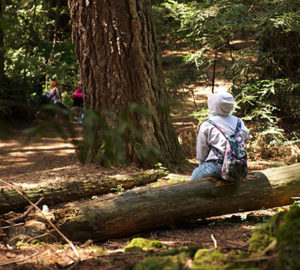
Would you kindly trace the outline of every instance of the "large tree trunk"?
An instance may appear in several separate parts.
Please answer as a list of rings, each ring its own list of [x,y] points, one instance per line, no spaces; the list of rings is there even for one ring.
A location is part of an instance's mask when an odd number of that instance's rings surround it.
[[[139,128],[141,135],[134,138],[134,142],[130,142],[125,145],[124,153],[127,162],[145,163],[144,158],[140,151],[140,147],[151,146],[162,151],[161,161],[169,161],[173,162],[182,158],[177,138],[171,124],[167,99],[163,81],[160,59],[150,11],[150,0],[106,0],[100,1],[68,0],[72,24],[73,40],[80,68],[81,79],[83,83],[84,101],[86,109],[98,110],[111,112],[114,116],[118,116],[123,108],[132,103],[144,106],[150,111],[150,115],[132,112],[130,114],[130,120],[136,124]],[[115,118],[103,112],[102,116],[111,128],[117,125]],[[101,130],[98,130],[99,136],[101,142]]]
[[[248,176],[246,180],[238,183],[228,183],[204,180],[195,181],[156,188],[128,192],[118,197],[90,202],[79,206],[56,211],[55,216],[59,221],[60,229],[69,237],[74,240],[83,240],[90,239],[99,240],[127,236],[140,232],[161,227],[166,225],[214,216],[239,212],[286,205],[292,203],[292,196],[299,195],[300,189],[300,164],[292,166],[264,170]]]
[[[109,176],[100,178],[80,180],[73,180],[70,182],[57,183],[30,189],[22,189],[22,193],[33,202],[37,201],[42,197],[44,198],[42,203],[50,206],[59,203],[86,198],[96,195],[106,194],[110,192],[120,191],[124,189],[132,188],[135,186],[141,186],[155,181],[166,174],[165,172],[158,170],[149,170],[142,172],[113,176]],[[2,189],[0,191],[0,214],[2,214],[12,210],[20,210],[29,204],[15,189]]]

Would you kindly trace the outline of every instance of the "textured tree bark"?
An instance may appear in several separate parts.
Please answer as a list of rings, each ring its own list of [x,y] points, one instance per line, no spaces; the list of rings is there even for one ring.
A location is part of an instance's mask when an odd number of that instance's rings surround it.
[[[300,194],[300,164],[292,166],[264,170],[248,176],[246,180],[238,183],[226,183],[217,181],[201,180],[142,190],[128,192],[114,198],[99,200],[83,204],[79,206],[54,212],[61,230],[71,239],[83,241],[88,239],[101,240],[127,236],[144,231],[157,228],[179,222],[191,221],[196,219],[258,209],[287,205],[292,203],[291,197]]]
[[[155,181],[166,174],[165,172],[157,170],[148,170],[141,173],[114,176],[110,176],[100,179],[92,179],[80,180],[53,185],[31,189],[22,190],[23,194],[29,198],[33,202],[35,202],[42,197],[44,196],[43,203],[50,206],[58,203],[65,202],[82,198],[86,198],[91,196],[105,194],[113,191],[119,187],[121,189],[126,189],[147,184]],[[19,210],[28,205],[28,202],[14,190],[2,190],[0,192],[0,214],[2,214],[12,210]]]
[[[170,120],[168,103],[163,81],[160,56],[155,35],[150,11],[151,7],[150,0],[106,0],[100,1],[92,0],[88,1],[82,0],[68,0],[71,19],[74,45],[80,68],[81,79],[83,83],[84,101],[86,109],[99,110],[103,113],[102,116],[111,128],[117,125],[115,118],[102,112],[108,111],[117,117],[123,107],[133,103],[144,106],[150,111],[150,115],[131,112],[130,118],[139,128],[141,135],[135,138],[124,147],[124,154],[128,162],[136,162],[141,164],[145,161],[138,150],[139,146],[153,146],[162,151],[161,161],[170,161],[175,162],[182,159],[178,141]],[[98,130],[100,140],[101,142],[101,130]]]

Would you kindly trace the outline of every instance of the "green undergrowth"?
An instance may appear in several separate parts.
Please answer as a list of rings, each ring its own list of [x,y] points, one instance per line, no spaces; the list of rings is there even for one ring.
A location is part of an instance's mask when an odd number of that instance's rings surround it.
[[[146,239],[140,238],[133,239],[129,245],[124,249],[127,251],[147,251],[151,250],[154,252],[146,254],[146,258],[135,264],[133,270],[178,270],[182,269],[201,270],[211,270],[240,269],[256,270],[272,269],[277,270],[281,269],[288,270],[300,269],[300,262],[297,258],[300,253],[300,209],[299,205],[293,205],[289,211],[281,212],[271,218],[265,223],[257,225],[249,242],[249,252],[238,252],[232,251],[226,254],[219,249],[203,249],[193,246],[169,249],[158,241],[151,241]],[[156,247],[163,247],[167,250],[159,251]],[[161,246],[154,245],[153,243],[160,243]],[[155,251],[155,256],[152,255]]]
[[[177,249],[172,249],[169,251],[160,253],[156,256],[150,256],[139,262],[135,265],[134,270],[166,270],[189,269],[198,270],[241,269],[259,269],[251,266],[242,267],[242,264],[237,260],[241,258],[246,255],[238,255],[234,253],[224,254],[220,250],[214,249],[196,249],[192,245],[192,247],[181,248]]]

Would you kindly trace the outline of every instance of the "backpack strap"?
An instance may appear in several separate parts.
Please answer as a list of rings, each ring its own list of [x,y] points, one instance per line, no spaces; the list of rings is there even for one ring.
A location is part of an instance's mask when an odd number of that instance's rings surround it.
[[[240,134],[241,128],[241,120],[238,118],[237,124],[234,135],[236,136],[239,132]]]
[[[224,154],[220,152],[221,151],[217,148],[213,146],[211,146],[211,148],[215,155],[217,156],[220,163],[223,163],[224,158]],[[228,141],[228,136],[226,134],[216,123],[209,119],[206,121],[209,123],[219,130]]]
[[[212,120],[208,119],[207,122],[209,123],[219,130],[223,135],[227,140],[228,138],[228,137],[226,133],[214,122]]]
[[[214,122],[212,120],[208,119],[207,122],[211,124],[216,128],[223,134],[226,139],[229,139],[227,134]],[[238,117],[237,124],[234,134],[236,136],[239,132],[240,134],[241,128],[241,121]]]

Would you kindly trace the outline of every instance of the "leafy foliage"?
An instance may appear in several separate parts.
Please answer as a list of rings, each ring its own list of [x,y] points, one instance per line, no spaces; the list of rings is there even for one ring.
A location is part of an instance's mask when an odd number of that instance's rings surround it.
[[[130,144],[130,147],[135,147],[140,155],[137,159],[154,164],[157,162],[160,152],[157,148],[150,144],[146,145],[139,143],[141,141],[141,133],[139,128],[135,122],[131,118],[132,113],[149,114],[149,111],[144,107],[133,103],[123,108],[118,116],[114,115],[107,111],[105,112],[88,111],[83,121],[84,133],[84,139],[79,148],[79,158],[82,163],[97,161],[107,166],[119,164],[125,164],[125,146]],[[103,116],[103,112],[111,119],[111,123],[116,123],[113,125],[108,123]]]
[[[1,99],[4,104],[0,105],[0,111],[3,117],[10,117],[15,116],[15,113],[21,110],[24,114],[24,108],[19,108],[21,104],[29,104],[32,95],[39,94],[46,88],[50,80],[58,80],[66,87],[72,86],[73,82],[77,80],[77,65],[73,46],[71,40],[71,31],[69,23],[69,15],[66,1],[33,0],[25,1],[21,1],[11,0],[2,2],[2,23],[1,25],[3,33],[2,41],[3,45],[1,49],[4,59],[4,74],[0,74],[4,82],[0,88]],[[15,102],[11,105],[5,103],[5,100],[10,100]],[[18,118],[22,116],[22,113],[17,113]]]
[[[245,1],[241,0],[227,1],[182,1],[168,0],[161,5],[169,10],[169,15],[180,25],[179,34],[185,40],[192,44],[194,51],[185,58],[189,62],[194,62],[199,72],[199,78],[210,80],[213,87],[215,78],[207,72],[211,69],[215,69],[220,57],[225,58],[227,62],[223,63],[227,66],[224,72],[224,76],[232,81],[232,91],[238,98],[242,97],[247,98],[239,100],[241,105],[243,102],[244,115],[251,113],[250,117],[261,112],[262,118],[270,121],[266,114],[277,112],[276,116],[288,113],[294,116],[298,115],[299,99],[293,98],[299,96],[299,53],[299,29],[300,25],[299,14],[299,1]],[[267,111],[256,109],[261,106],[261,102],[268,105]],[[256,101],[253,97],[258,96],[263,92],[263,97]]]

